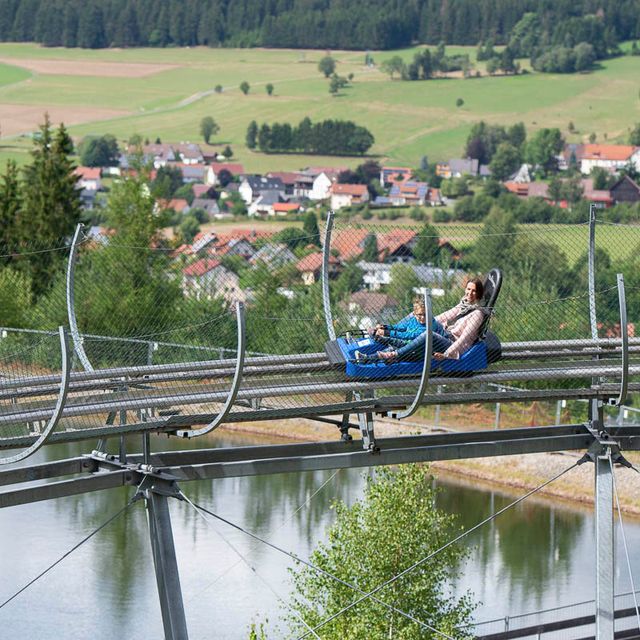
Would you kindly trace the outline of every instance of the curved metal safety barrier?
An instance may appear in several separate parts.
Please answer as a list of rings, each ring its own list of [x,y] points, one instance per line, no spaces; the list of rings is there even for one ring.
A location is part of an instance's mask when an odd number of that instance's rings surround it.
[[[0,458],[0,464],[11,464],[23,460],[31,455],[44,445],[49,436],[56,427],[63,412],[69,386],[70,374],[69,350],[68,337],[65,328],[60,325],[59,333],[61,349],[62,365],[60,388],[54,410],[45,428],[36,441],[31,444],[28,448],[15,455],[8,457]]]
[[[624,404],[627,395],[629,374],[629,341],[627,325],[627,316],[626,299],[623,274],[619,273],[617,276],[617,283],[619,303],[620,315],[621,351],[622,362],[621,365],[621,377],[620,392],[618,398],[609,400],[611,405],[619,406]]]
[[[245,356],[246,344],[245,325],[244,304],[240,302],[236,302],[237,340],[237,356],[235,370],[231,388],[223,406],[214,420],[201,429],[189,430],[181,430],[176,432],[177,436],[188,438],[204,435],[214,430],[223,423],[236,399],[242,379]]]
[[[334,327],[330,300],[329,283],[329,267],[332,231],[334,219],[334,214],[333,210],[329,210],[327,214],[323,247],[322,276],[322,286],[323,306],[326,326],[329,340],[335,340],[336,336]]]
[[[394,419],[404,419],[412,416],[422,402],[428,382],[432,355],[432,334],[431,330],[432,320],[432,308],[430,291],[426,288],[424,294],[424,299],[426,315],[425,335],[426,335],[424,360],[423,363],[423,368],[419,385],[415,396],[410,406],[403,411],[390,414]]]
[[[72,242],[68,262],[66,284],[66,292],[67,314],[75,352],[86,371],[93,372],[94,368],[88,358],[83,346],[83,339],[79,334],[75,312],[75,296],[74,292],[75,276],[75,264],[77,255],[78,239],[83,228],[82,222],[77,225]]]

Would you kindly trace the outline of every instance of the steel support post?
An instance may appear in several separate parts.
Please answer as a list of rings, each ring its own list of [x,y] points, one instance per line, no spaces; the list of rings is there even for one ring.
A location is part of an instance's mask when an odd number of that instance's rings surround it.
[[[595,551],[596,555],[595,572],[596,591],[595,602],[596,640],[614,640],[614,555],[613,500],[613,483],[611,457],[611,446],[606,443],[607,435],[604,431],[604,410],[601,402],[594,400],[589,403],[589,419],[594,435],[600,436],[600,445],[594,452],[593,459],[595,467]]]
[[[158,481],[154,478],[143,492],[146,502],[152,552],[158,589],[164,629],[165,640],[188,640],[188,635],[178,569],[168,503],[168,497],[175,494],[175,485],[167,481]]]
[[[613,482],[610,459],[611,453],[607,447],[602,453],[595,458],[595,503],[596,539],[596,640],[614,640],[614,566],[613,515]]]

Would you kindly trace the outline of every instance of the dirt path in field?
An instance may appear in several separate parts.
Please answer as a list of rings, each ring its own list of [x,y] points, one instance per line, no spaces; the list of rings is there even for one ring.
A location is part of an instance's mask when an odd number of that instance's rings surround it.
[[[92,107],[44,106],[40,105],[0,104],[0,122],[2,138],[38,130],[39,125],[43,123],[45,112],[48,112],[51,122],[56,127],[61,121],[67,126],[100,120],[104,120],[121,116],[127,115],[128,111],[109,109],[103,109]]]
[[[79,60],[75,61],[50,59],[29,59],[0,56],[0,62],[14,66],[21,67],[38,74],[79,76],[141,78],[150,76],[165,71],[178,68],[182,65],[172,64],[110,62]]]

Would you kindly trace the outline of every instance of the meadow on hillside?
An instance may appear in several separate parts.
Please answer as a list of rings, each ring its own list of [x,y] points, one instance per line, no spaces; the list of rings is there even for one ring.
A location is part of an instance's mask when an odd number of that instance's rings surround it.
[[[368,128],[377,140],[370,153],[385,162],[417,166],[424,155],[431,161],[460,156],[470,126],[481,119],[502,125],[523,121],[529,131],[544,127],[559,127],[568,141],[582,141],[595,132],[598,141],[626,142],[629,129],[640,120],[639,72],[640,58],[627,56],[605,61],[592,73],[565,75],[529,73],[515,77],[447,78],[416,82],[393,80],[379,69],[382,62],[397,54],[409,61],[416,49],[393,52],[372,52],[376,67],[365,67],[365,52],[331,52],[341,76],[353,75],[352,85],[333,98],[317,64],[326,51],[191,48],[167,49],[82,50],[39,47],[31,44],[0,44],[0,164],[6,157],[21,157],[30,146],[20,135],[34,130],[46,110],[54,122],[64,120],[74,137],[111,132],[124,141],[135,132],[152,140],[201,142],[199,127],[201,118],[210,114],[222,128],[212,143],[216,146],[229,144],[248,170],[293,169],[307,165],[357,165],[362,159],[290,155],[269,156],[247,150],[243,141],[249,121],[298,123],[306,115],[314,121],[328,118],[349,119]],[[467,52],[475,60],[475,48],[449,47],[449,53]],[[245,79],[252,87],[245,97],[238,86]],[[270,97],[264,88],[269,82],[276,88]],[[214,91],[215,85],[223,86],[221,94]],[[567,131],[571,121],[576,131]],[[464,103],[456,108],[459,97]]]

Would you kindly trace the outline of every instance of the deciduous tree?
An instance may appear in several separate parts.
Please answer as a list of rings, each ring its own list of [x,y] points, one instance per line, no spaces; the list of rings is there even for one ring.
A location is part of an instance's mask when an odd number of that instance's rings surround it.
[[[363,592],[369,592],[389,582],[376,593],[376,597],[447,635],[456,639],[465,637],[464,624],[469,621],[474,606],[469,593],[457,598],[452,596],[448,587],[451,576],[460,571],[460,562],[468,553],[462,546],[445,546],[456,533],[455,519],[436,508],[435,495],[427,467],[407,464],[395,470],[384,468],[377,471],[375,479],[369,479],[362,499],[350,507],[341,501],[335,504],[336,520],[329,533],[330,544],[320,544],[311,555],[311,563],[343,581],[341,583],[305,566],[292,570],[294,590],[291,601],[293,609],[304,621],[304,626],[297,615],[290,615],[289,621],[297,635],[325,622],[354,599],[354,590],[343,583],[354,585]],[[327,640],[349,638],[402,638],[408,640],[431,637],[431,633],[407,618],[368,598],[356,607],[345,611],[317,630]],[[424,562],[429,555],[441,549],[436,559]],[[401,579],[393,580],[406,569],[406,574]]]

